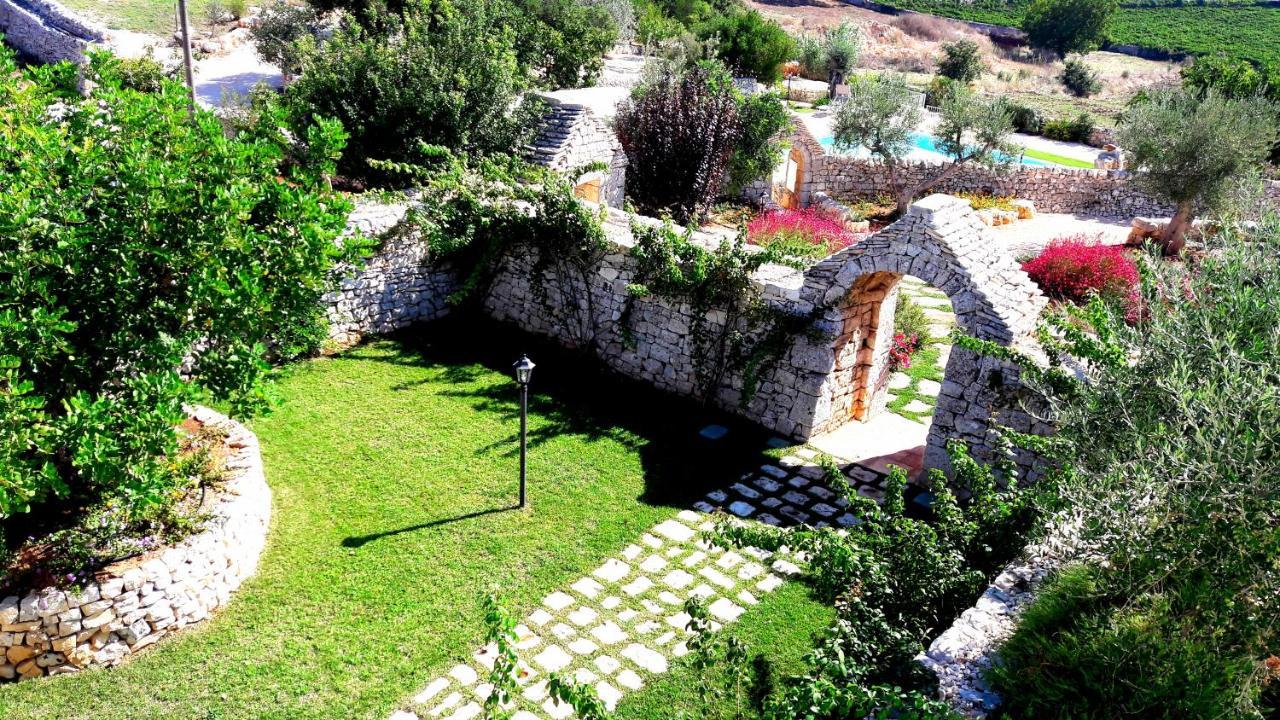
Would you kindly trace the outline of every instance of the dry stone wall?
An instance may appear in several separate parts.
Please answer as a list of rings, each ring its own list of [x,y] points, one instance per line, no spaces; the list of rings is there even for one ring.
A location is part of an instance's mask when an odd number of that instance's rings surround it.
[[[1019,165],[997,171],[973,163],[962,167],[951,177],[934,188],[933,193],[983,193],[1031,200],[1038,211],[1127,219],[1137,216],[1172,216],[1174,209],[1170,203],[1151,196],[1136,186],[1126,171],[1039,167]],[[801,204],[806,205],[819,192],[838,197],[846,195],[870,196],[893,193],[887,166],[877,161],[830,153],[801,126],[792,141],[805,156],[806,177],[797,190]],[[900,181],[916,184],[939,172],[937,163],[916,162],[906,164],[899,169]],[[1266,184],[1265,195],[1275,206],[1280,207],[1280,182],[1272,181]]]
[[[81,18],[53,0],[0,0],[0,34],[4,34],[4,42],[14,48],[25,57],[42,63],[53,63],[66,60],[78,63],[83,62],[85,48],[91,43],[103,41],[106,37],[106,30]]]
[[[611,207],[621,207],[625,198],[625,176],[628,163],[626,156],[611,127],[584,105],[569,103],[547,96],[541,96],[549,105],[549,109],[541,124],[538,135],[528,150],[531,161],[563,174],[576,171],[592,163],[602,163],[607,169],[596,173],[601,185],[599,197],[593,199]],[[594,178],[569,177],[570,181],[576,183]]]
[[[386,334],[413,324],[443,317],[449,310],[447,299],[455,288],[454,275],[448,268],[429,261],[426,245],[413,235],[399,231],[409,207],[407,203],[386,204],[368,202],[358,207],[349,218],[347,234],[358,232],[364,236],[381,239],[381,248],[357,271],[339,267],[338,288],[322,297],[329,326],[329,338],[338,348],[357,344],[366,334]]]
[[[1034,352],[1033,331],[1045,299],[1016,264],[983,238],[986,228],[963,200],[937,194],[918,202],[901,221],[805,270],[767,265],[754,276],[752,292],[773,310],[800,318],[813,331],[797,333],[757,378],[749,378],[733,363],[720,377],[708,382],[706,355],[694,334],[698,324],[706,335],[716,336],[732,321],[750,344],[760,341],[762,328],[715,307],[698,319],[690,305],[656,295],[629,302],[628,288],[635,280],[639,265],[630,252],[636,243],[632,225],[657,226],[658,221],[609,210],[604,225],[609,249],[585,270],[551,261],[542,264],[530,248],[519,246],[503,258],[482,304],[490,317],[592,352],[616,372],[683,396],[702,395],[719,407],[744,416],[784,436],[804,440],[847,422],[866,419],[884,406],[893,315],[900,279],[909,273],[947,292],[962,328],[978,337]],[[328,298],[332,338],[347,345],[367,333],[380,333],[443,315],[456,280],[447,270],[433,267],[419,242],[392,234],[377,257]],[[993,449],[989,428],[995,421],[1027,433],[1050,430],[1023,409],[1034,397],[1023,388],[1016,367],[955,348],[951,354],[929,437],[925,462],[946,469],[945,443],[951,438],[965,439],[979,458],[988,459]],[[404,207],[364,207],[353,216],[353,225],[370,234],[385,233],[403,217]],[[724,238],[695,232],[693,241],[712,248]],[[1018,462],[1034,473],[1036,458],[1023,454]]]
[[[192,416],[203,424],[221,427],[228,432],[226,466],[231,476],[216,494],[205,529],[173,547],[151,553],[104,568],[82,589],[66,590],[50,587],[0,600],[0,679],[9,680],[72,673],[90,667],[116,665],[167,635],[204,620],[228,602],[233,592],[255,571],[267,537],[271,503],[256,436],[240,424],[210,410],[198,407]]]

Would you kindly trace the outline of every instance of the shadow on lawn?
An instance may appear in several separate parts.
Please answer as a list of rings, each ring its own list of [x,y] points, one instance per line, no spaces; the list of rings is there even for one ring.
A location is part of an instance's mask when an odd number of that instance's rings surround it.
[[[712,489],[729,485],[770,459],[764,454],[771,434],[756,425],[718,410],[620,376],[589,355],[566,349],[510,325],[462,312],[452,317],[415,327],[387,338],[400,346],[380,361],[441,369],[430,378],[394,387],[409,392],[429,384],[437,386],[435,392],[470,401],[478,411],[498,414],[510,422],[512,433],[482,448],[479,453],[518,453],[519,390],[511,374],[511,364],[525,352],[537,363],[530,390],[530,449],[567,435],[590,442],[604,440],[620,443],[634,450],[641,459],[646,487],[639,500],[650,504],[686,507]],[[731,431],[721,440],[708,440],[698,434],[708,424],[724,425]],[[347,541],[362,544],[383,535],[414,530],[451,521],[447,520]],[[490,383],[478,382],[494,370],[510,380]]]
[[[503,513],[520,509],[516,504],[505,507],[488,509],[405,527],[403,528],[360,536],[346,537],[340,545],[347,548],[359,548],[369,543],[383,538],[426,529],[494,514]]]

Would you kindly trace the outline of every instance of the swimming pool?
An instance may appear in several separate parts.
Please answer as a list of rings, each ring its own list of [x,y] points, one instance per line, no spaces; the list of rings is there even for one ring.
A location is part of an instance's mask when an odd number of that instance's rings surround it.
[[[931,136],[923,134],[912,134],[912,140],[915,146],[921,153],[929,155],[931,159],[941,162],[951,161],[951,157],[940,150],[937,144],[937,140]],[[820,144],[825,148],[837,153],[865,157],[869,157],[870,153],[864,148],[858,148],[852,151],[835,149],[833,137],[828,136],[820,139]],[[1039,167],[1057,167],[1054,163],[1023,156],[1021,160],[1021,165]],[[1005,155],[997,153],[997,157],[1002,160],[1008,159]]]

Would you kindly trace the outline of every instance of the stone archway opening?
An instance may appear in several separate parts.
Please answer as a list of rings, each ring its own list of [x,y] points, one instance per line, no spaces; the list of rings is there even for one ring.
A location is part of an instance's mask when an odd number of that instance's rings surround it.
[[[841,390],[833,399],[833,413],[826,430],[811,441],[815,446],[835,456],[849,458],[883,473],[892,465],[902,466],[913,476],[924,470],[927,441],[950,354],[950,334],[956,323],[950,299],[942,290],[915,276],[886,271],[868,273],[856,281],[841,306],[842,324],[835,342],[835,374],[845,376],[837,381]]]
[[[807,164],[804,150],[797,144],[792,147],[784,163],[777,168],[773,177],[772,188],[773,199],[780,206],[786,209],[797,209],[801,207],[804,199],[802,195],[806,178]]]

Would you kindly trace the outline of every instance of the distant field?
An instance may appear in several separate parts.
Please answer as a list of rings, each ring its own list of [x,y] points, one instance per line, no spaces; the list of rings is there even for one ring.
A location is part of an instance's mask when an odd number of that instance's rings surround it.
[[[1110,29],[1111,42],[1170,51],[1200,54],[1221,52],[1259,62],[1280,61],[1280,6],[1241,2],[1222,2],[1203,5],[1178,5],[1172,0],[1152,0],[1144,3],[1126,3],[1118,11]],[[972,2],[957,0],[877,0],[891,6],[960,19],[1012,26],[1019,25],[1025,3],[996,0],[976,0]]]

